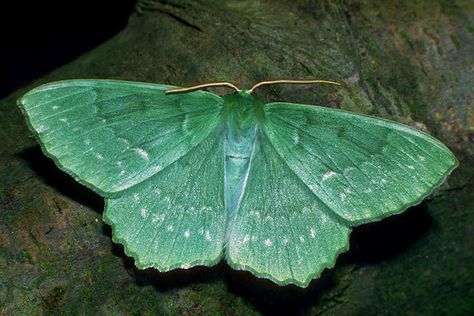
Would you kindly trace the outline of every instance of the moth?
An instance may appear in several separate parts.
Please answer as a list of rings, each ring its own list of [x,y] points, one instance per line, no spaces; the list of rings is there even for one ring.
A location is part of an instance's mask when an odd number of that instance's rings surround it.
[[[446,146],[426,133],[399,123],[383,119],[320,106],[279,102],[263,103],[252,92],[262,85],[284,83],[337,83],[323,80],[307,81],[264,81],[247,90],[241,90],[229,83],[214,83],[182,89],[167,85],[110,80],[68,80],[46,84],[32,90],[19,99],[19,104],[31,130],[36,136],[45,154],[61,169],[105,198],[104,221],[113,227],[113,241],[123,244],[126,254],[134,258],[136,266],[141,269],[152,267],[160,271],[189,268],[197,265],[212,266],[224,258],[232,268],[250,271],[257,277],[266,278],[280,285],[293,284],[304,288],[325,269],[333,266],[338,255],[349,248],[349,235],[353,227],[399,213],[422,200],[441,184],[459,162]],[[199,89],[209,86],[228,86],[236,91],[222,97]]]

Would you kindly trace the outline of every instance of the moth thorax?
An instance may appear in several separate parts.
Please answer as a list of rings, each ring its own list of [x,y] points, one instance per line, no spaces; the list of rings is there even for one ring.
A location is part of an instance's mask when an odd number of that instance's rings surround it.
[[[258,120],[263,117],[263,103],[251,94],[250,95],[246,89],[224,97],[224,106],[229,128],[236,129],[236,133],[246,134],[250,130],[254,128]]]

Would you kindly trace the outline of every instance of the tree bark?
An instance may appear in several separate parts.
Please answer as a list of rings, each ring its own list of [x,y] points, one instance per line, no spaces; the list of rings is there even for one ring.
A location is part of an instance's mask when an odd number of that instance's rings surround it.
[[[269,313],[344,315],[407,315],[465,315],[474,309],[474,154],[474,72],[474,3],[470,1],[407,1],[397,2],[363,1],[216,1],[141,0],[126,28],[114,37],[86,54],[1,101],[0,112],[0,314],[18,313],[41,314],[54,311],[66,314],[216,314],[243,315]],[[152,270],[138,271],[119,245],[112,244],[110,228],[101,222],[102,198],[78,184],[44,156],[28,130],[15,101],[20,95],[39,83],[71,78],[111,78],[172,84],[181,86],[214,81],[231,81],[244,89],[259,81],[274,79],[323,79],[343,82],[343,87],[279,85],[261,89],[256,94],[266,102],[281,100],[299,103],[319,104],[392,119],[426,130],[449,146],[459,158],[461,165],[431,198],[399,215],[354,229],[351,238],[351,249],[339,258],[334,268],[326,271],[306,289],[280,287],[244,272],[233,271],[224,262],[216,267],[161,273]],[[228,93],[226,89],[215,89],[220,94]]]

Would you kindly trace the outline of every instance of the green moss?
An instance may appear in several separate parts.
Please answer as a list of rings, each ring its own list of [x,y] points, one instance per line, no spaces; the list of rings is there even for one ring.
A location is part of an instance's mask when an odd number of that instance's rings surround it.
[[[55,286],[49,291],[48,292],[44,298],[43,296],[43,302],[45,309],[46,313],[50,314],[51,315],[60,315],[62,314],[60,310],[62,309],[62,302],[65,295],[66,291],[63,287],[59,286]]]

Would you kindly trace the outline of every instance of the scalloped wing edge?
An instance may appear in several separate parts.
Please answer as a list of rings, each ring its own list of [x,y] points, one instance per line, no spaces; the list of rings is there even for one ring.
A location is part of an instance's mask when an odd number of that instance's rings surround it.
[[[453,159],[454,163],[451,167],[447,169],[445,173],[436,184],[431,187],[428,191],[423,194],[416,200],[401,207],[399,211],[388,214],[383,214],[365,220],[351,221],[346,220],[341,217],[341,218],[349,227],[353,227],[382,220],[389,217],[401,214],[409,208],[420,204],[425,199],[438,189],[446,180],[451,173],[459,166],[459,161],[452,151],[442,142],[428,133],[407,125],[391,120],[370,115],[352,112],[344,110],[325,107],[317,105],[292,103],[286,102],[273,102],[265,104],[265,106],[272,105],[293,105],[303,107],[316,107],[328,111],[339,113],[343,113],[349,115],[353,115],[377,121],[377,120],[392,124],[402,130],[415,135],[421,135],[430,140],[434,144],[447,151]],[[277,154],[282,158],[286,164],[286,161],[277,150]],[[296,173],[294,173],[296,177],[302,181],[306,185]]]
[[[339,256],[343,253],[349,250],[350,246],[350,237],[352,229],[348,226],[348,232],[346,241],[343,246],[335,251],[331,261],[325,263],[321,265],[321,268],[316,270],[312,273],[308,274],[304,280],[300,280],[293,278],[277,279],[270,274],[266,273],[247,265],[243,265],[231,260],[226,251],[225,258],[227,262],[233,269],[250,272],[255,276],[262,279],[267,279],[281,286],[294,285],[302,288],[306,288],[310,284],[312,280],[319,278],[322,273],[327,269],[332,269],[335,265]]]
[[[136,252],[132,250],[125,239],[120,237],[117,233],[117,228],[115,223],[108,217],[107,208],[109,198],[105,198],[105,202],[103,216],[102,216],[104,223],[110,225],[112,229],[112,241],[117,244],[121,244],[123,246],[124,252],[127,256],[133,258],[135,265],[138,269],[143,270],[150,268],[154,268],[161,272],[166,272],[177,269],[188,269],[199,266],[203,266],[210,267],[215,265],[219,263],[223,257],[225,248],[223,246],[218,256],[207,261],[205,260],[195,261],[188,264],[179,263],[165,267],[153,264],[146,264],[141,262],[140,255]]]

